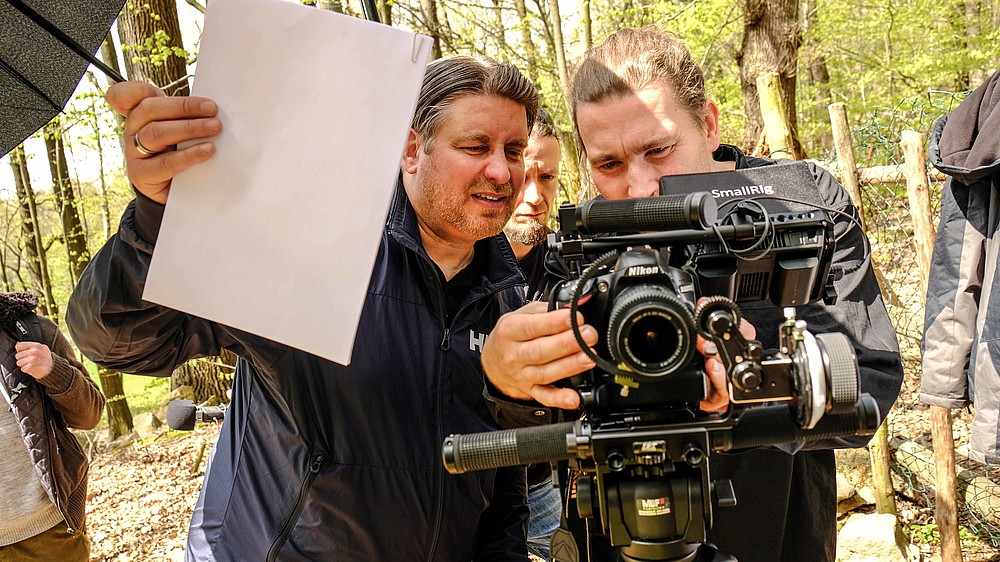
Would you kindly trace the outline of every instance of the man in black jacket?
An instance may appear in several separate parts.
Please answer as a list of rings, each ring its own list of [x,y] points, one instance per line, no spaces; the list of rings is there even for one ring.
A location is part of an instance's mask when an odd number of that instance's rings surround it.
[[[654,27],[621,30],[589,52],[575,74],[572,92],[573,114],[595,187],[607,199],[658,196],[660,176],[730,170],[774,164],[771,160],[747,157],[736,147],[720,143],[718,108],[706,95],[702,74],[684,44],[677,38]],[[836,542],[836,491],[833,446],[863,446],[868,438],[851,438],[809,443],[809,451],[785,445],[732,454],[711,455],[711,477],[731,480],[739,505],[714,509],[714,523],[708,537],[720,551],[734,556],[741,562],[834,561]],[[861,371],[861,390],[876,398],[884,417],[897,397],[903,375],[896,339],[871,268],[865,257],[864,234],[842,215],[837,215],[835,226],[837,241],[834,261],[847,272],[835,285],[839,298],[835,308],[816,303],[796,309],[812,333],[841,332],[848,335],[854,345]],[[544,303],[533,303],[501,319],[487,340],[482,360],[490,380],[507,396],[569,409],[578,408],[579,398],[575,391],[552,384],[594,366],[570,332],[568,310],[548,311]],[[764,301],[740,305],[745,319],[755,326],[765,349],[777,349],[777,329],[783,318],[781,309]],[[819,195],[828,207],[856,217],[850,197],[829,173],[811,164]],[[713,357],[705,362],[711,389],[700,407],[705,412],[723,412],[730,406],[722,362]],[[588,345],[595,345],[599,337],[593,326],[583,325],[580,332]],[[592,560],[610,560],[606,542]],[[745,336],[754,336],[753,326],[741,326]]]
[[[514,66],[472,57],[449,57],[429,63],[401,164],[401,174],[376,259],[349,366],[343,366],[257,336],[140,300],[172,176],[210,157],[215,149],[210,140],[175,149],[183,141],[211,138],[222,130],[215,103],[208,99],[167,97],[145,83],[118,84],[108,91],[108,101],[125,116],[127,168],[137,194],[123,216],[120,230],[93,260],[72,296],[66,320],[80,348],[98,363],[125,372],[165,376],[185,360],[230,349],[239,356],[230,406],[193,515],[186,553],[187,560],[328,560],[523,561],[528,558],[525,540],[525,470],[519,467],[451,477],[442,466],[440,448],[445,435],[494,429],[493,407],[537,410],[530,406],[484,400],[485,380],[480,363],[481,344],[501,314],[524,304],[523,277],[502,231],[524,179],[523,154],[537,109],[537,93]]]

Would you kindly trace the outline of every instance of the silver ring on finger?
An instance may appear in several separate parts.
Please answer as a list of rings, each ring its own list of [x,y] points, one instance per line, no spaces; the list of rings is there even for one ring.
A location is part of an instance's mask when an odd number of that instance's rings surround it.
[[[133,137],[133,141],[134,145],[138,152],[146,157],[152,157],[161,153],[159,152],[150,150],[143,146],[140,141],[137,133]]]

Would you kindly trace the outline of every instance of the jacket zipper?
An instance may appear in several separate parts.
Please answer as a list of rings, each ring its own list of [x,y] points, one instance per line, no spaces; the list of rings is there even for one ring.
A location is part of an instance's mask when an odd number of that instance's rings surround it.
[[[443,327],[443,337],[440,347],[442,351],[450,351],[450,337],[453,325],[467,309],[482,298],[489,298],[504,291],[517,283],[510,283],[498,287],[495,291],[467,303],[458,310],[454,316],[449,317],[446,312],[439,307],[439,311]],[[431,550],[428,557],[428,562],[434,559],[440,536],[440,532],[443,521],[444,501],[443,498],[438,504],[436,513],[434,531],[431,544]],[[443,395],[439,389],[437,397],[438,427],[443,431]],[[443,492],[445,475],[443,471],[439,471],[438,484],[438,489]],[[444,303],[443,287],[438,286],[439,303]],[[439,371],[439,380],[444,378],[443,370],[444,362],[443,359]],[[440,389],[443,385],[439,385]]]
[[[53,487],[55,502],[57,509],[62,515],[66,524],[67,532],[75,535],[75,531],[71,525],[69,516],[63,509],[60,494],[58,480],[55,473],[55,463],[50,461],[50,475]],[[54,421],[51,418],[47,420],[51,431],[51,435],[55,445],[56,455],[62,456],[62,448],[59,442]]]
[[[313,481],[319,472],[324,458],[324,454],[317,454],[312,456],[312,461],[308,468],[308,472],[300,487],[296,501],[293,507],[279,533],[275,538],[268,551],[266,559],[268,562],[272,562],[276,559],[278,551],[285,543],[296,523],[304,505],[307,493]]]
[[[429,562],[433,561],[435,557],[444,516],[444,471],[439,470],[437,479],[438,499],[431,545],[427,560]],[[437,286],[438,294],[438,309],[443,328],[443,339],[440,347],[442,351],[450,351],[450,323],[450,319],[445,308],[445,300],[443,287],[439,282]],[[438,390],[436,398],[437,424],[439,431],[443,434],[443,398],[444,358],[442,358],[438,369]]]
[[[443,286],[439,283],[437,284],[439,317],[442,321],[443,334],[440,349],[446,352],[450,350],[450,340],[452,327],[457,319],[471,306],[483,298],[491,298],[517,284],[512,282],[500,285],[492,292],[466,303],[458,310],[454,316],[449,317],[444,307],[445,298]],[[430,550],[427,560],[432,561],[435,557],[444,516],[444,501],[442,498],[437,506],[434,528]],[[438,428],[443,432],[443,395],[440,389],[437,396]],[[439,471],[438,482],[438,489],[443,493],[445,475],[444,471]],[[443,371],[444,361],[442,360],[439,370],[438,380],[443,380]],[[439,388],[444,387],[440,383]]]

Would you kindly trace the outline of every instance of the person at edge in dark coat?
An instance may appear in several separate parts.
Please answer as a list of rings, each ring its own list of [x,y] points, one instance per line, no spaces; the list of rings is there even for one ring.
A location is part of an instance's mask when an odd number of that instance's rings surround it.
[[[545,109],[541,109],[531,131],[524,155],[525,165],[525,182],[512,214],[504,230],[526,279],[526,296],[530,301],[542,299],[546,283],[544,264],[546,253],[545,239],[550,231],[547,225],[559,186],[560,146],[551,117]],[[550,463],[537,463],[527,467],[529,516],[528,547],[530,553],[546,561],[551,559],[549,544],[553,533],[559,526],[561,505],[560,494],[553,483]]]
[[[0,560],[26,562],[86,562],[90,556],[90,540],[86,533],[86,508],[89,459],[70,428],[90,430],[97,425],[104,410],[105,397],[79,361],[71,345],[50,319],[37,315],[37,334],[33,336],[31,328],[18,329],[17,322],[23,327],[34,323],[28,319],[38,304],[37,296],[27,293],[0,293],[0,392],[4,399],[0,415],[0,480]]]
[[[600,194],[610,200],[657,195],[660,176],[774,165],[772,160],[748,157],[736,147],[721,143],[717,105],[706,97],[703,75],[682,40],[655,27],[620,30],[588,52],[576,72],[572,87],[572,113],[592,179]],[[834,447],[863,447],[869,438],[859,436],[752,449],[738,454],[711,454],[711,477],[732,481],[738,506],[714,508],[714,524],[708,534],[711,545],[742,562],[776,562],[833,561],[836,549],[836,484]],[[863,233],[840,215],[834,220],[838,243],[833,260],[847,272],[835,285],[839,298],[836,306],[813,304],[797,308],[798,318],[806,320],[811,333],[843,332],[852,340],[860,367],[861,391],[873,395],[884,418],[897,398],[903,375],[897,340],[869,262],[865,263]],[[587,370],[593,365],[577,343],[569,325],[568,310],[549,311],[541,301],[504,316],[487,339],[483,354],[484,369],[500,392],[515,399],[533,399],[545,405],[572,410],[580,406],[577,391],[553,383]],[[783,317],[781,309],[764,301],[740,305],[745,320],[739,328],[745,337],[757,337],[767,349],[777,349],[777,329]],[[698,350],[710,356],[704,366],[712,387],[700,407],[703,412],[725,412],[730,403],[721,361],[701,344]],[[857,216],[848,194],[826,170],[810,164],[819,193],[829,207]],[[591,553],[580,543],[580,560],[614,560],[607,539],[591,535]],[[599,338],[593,326],[583,325],[581,334],[591,347]]]
[[[538,407],[488,397],[480,359],[482,343],[501,314],[524,305],[523,278],[503,231],[524,180],[523,155],[539,101],[534,87],[515,67],[483,58],[456,56],[433,61],[427,67],[355,340],[351,365],[344,366],[245,332],[142,301],[141,292],[174,175],[211,157],[216,148],[210,139],[222,129],[214,101],[195,97],[168,97],[150,84],[131,82],[112,86],[107,101],[125,117],[126,163],[137,196],[124,213],[119,231],[94,258],[71,298],[66,320],[79,346],[94,362],[122,371],[164,377],[186,360],[229,349],[239,356],[230,405],[193,514],[185,554],[186,560],[264,561],[338,560],[527,561],[525,471],[523,466],[450,476],[441,461],[441,444],[446,435],[495,429],[497,408],[533,415]],[[175,146],[187,140],[201,141],[181,149]],[[337,189],[335,173],[328,182]]]
[[[954,409],[975,405],[968,450],[970,458],[988,465],[1000,465],[1000,343],[997,332],[1000,327],[1000,309],[994,301],[994,290],[1000,290],[997,265],[1000,252],[1000,219],[996,211],[1000,203],[1000,74],[999,70],[963,100],[959,106],[938,121],[930,137],[929,162],[948,177],[942,190],[940,218],[934,245],[928,282],[924,330],[920,400],[924,404]]]

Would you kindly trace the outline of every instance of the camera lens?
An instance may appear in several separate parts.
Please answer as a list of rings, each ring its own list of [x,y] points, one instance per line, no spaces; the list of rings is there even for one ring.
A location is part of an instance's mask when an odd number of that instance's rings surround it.
[[[625,289],[616,298],[609,315],[608,338],[609,350],[613,359],[640,377],[657,378],[668,376],[688,364],[694,353],[694,324],[691,311],[674,295],[661,286],[653,285],[636,285]]]

